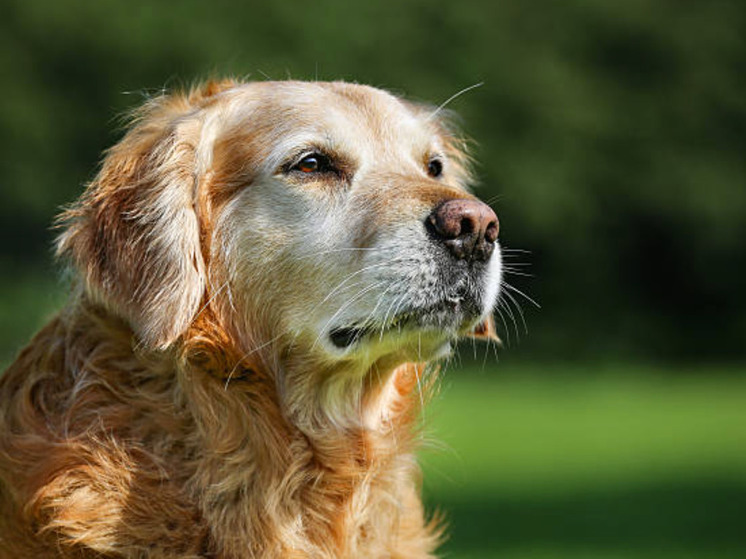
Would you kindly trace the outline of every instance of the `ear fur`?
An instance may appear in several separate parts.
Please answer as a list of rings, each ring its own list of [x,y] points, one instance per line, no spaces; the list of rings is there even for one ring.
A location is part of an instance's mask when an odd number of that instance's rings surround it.
[[[82,275],[87,292],[97,300],[128,320],[144,345],[151,348],[165,348],[185,331],[196,314],[205,291],[205,265],[200,246],[200,226],[195,209],[195,192],[198,179],[196,156],[200,133],[200,121],[188,115],[195,104],[225,87],[209,84],[200,90],[179,96],[164,96],[151,101],[135,115],[134,124],[121,141],[108,152],[97,176],[77,203],[61,215],[58,222],[63,230],[57,241],[57,254],[69,259]]]

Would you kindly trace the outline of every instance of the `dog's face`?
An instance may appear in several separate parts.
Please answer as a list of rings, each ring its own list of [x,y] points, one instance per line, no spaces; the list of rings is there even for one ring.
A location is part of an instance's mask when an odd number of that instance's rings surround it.
[[[465,155],[433,110],[415,106],[374,88],[340,83],[265,82],[227,87],[194,100],[167,103],[150,111],[111,154],[87,197],[68,219],[72,221],[60,244],[85,271],[89,286],[97,296],[129,318],[145,342],[160,347],[176,340],[210,303],[245,352],[263,345],[275,347],[278,356],[292,350],[324,363],[351,362],[367,366],[389,355],[396,361],[429,359],[447,351],[451,341],[470,332],[487,320],[497,297],[501,273],[497,219],[491,209],[466,191]]]

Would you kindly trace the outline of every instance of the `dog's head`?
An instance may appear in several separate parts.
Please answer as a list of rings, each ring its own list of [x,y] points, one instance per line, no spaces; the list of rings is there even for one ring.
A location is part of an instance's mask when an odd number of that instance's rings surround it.
[[[379,360],[425,360],[446,352],[451,341],[466,334],[491,335],[490,314],[497,296],[501,273],[497,218],[491,209],[468,192],[467,159],[458,140],[434,110],[406,102],[375,88],[343,83],[272,82],[241,84],[225,81],[182,95],[160,97],[146,104],[121,142],[108,152],[100,172],[78,204],[66,212],[58,249],[81,271],[89,294],[129,321],[143,345],[162,349],[181,339],[207,308],[243,354],[268,346],[280,357],[292,350],[323,363],[355,362],[368,366]]]

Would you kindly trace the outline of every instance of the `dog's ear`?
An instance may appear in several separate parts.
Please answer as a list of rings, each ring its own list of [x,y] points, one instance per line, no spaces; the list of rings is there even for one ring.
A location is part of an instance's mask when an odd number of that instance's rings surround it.
[[[59,224],[63,230],[57,244],[58,255],[68,258],[81,273],[88,293],[97,301],[129,320],[141,343],[150,348],[164,348],[174,341],[188,326],[196,314],[205,289],[205,266],[200,247],[200,227],[195,207],[196,182],[198,178],[196,155],[200,132],[200,122],[186,117],[192,98],[164,96],[148,103],[135,118],[134,124],[122,140],[107,153],[100,171],[79,201],[60,216]]]
[[[498,344],[503,344],[497,333],[493,317],[490,313],[486,318],[475,327],[467,336],[475,339],[487,341],[492,341]]]

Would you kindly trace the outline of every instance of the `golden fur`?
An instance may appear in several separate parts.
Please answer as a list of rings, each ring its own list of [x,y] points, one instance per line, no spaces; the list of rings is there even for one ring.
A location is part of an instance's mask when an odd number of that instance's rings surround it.
[[[324,336],[333,321],[359,307],[367,314],[394,314],[408,297],[412,262],[429,269],[417,255],[397,257],[414,235],[419,239],[422,220],[440,200],[473,197],[465,191],[468,174],[461,144],[431,109],[409,104],[374,88],[340,83],[240,83],[226,81],[150,100],[135,116],[125,137],[107,153],[99,173],[79,201],[61,216],[58,251],[77,274],[68,304],[28,345],[0,379],[0,558],[70,558],[431,557],[439,541],[438,523],[427,520],[420,500],[415,456],[417,411],[435,373],[425,371],[424,361],[438,357],[450,340],[462,335],[492,336],[489,300],[480,316],[445,333],[427,328],[412,334],[381,333],[359,348],[334,348]],[[283,158],[307,143],[335,156],[336,171],[309,176],[289,169]],[[445,160],[443,177],[432,178],[422,171],[433,150]],[[381,272],[399,277],[384,290]],[[488,282],[497,281],[497,263]]]

